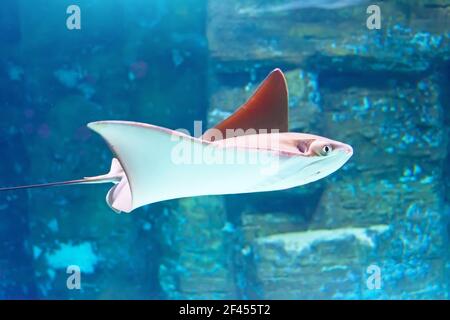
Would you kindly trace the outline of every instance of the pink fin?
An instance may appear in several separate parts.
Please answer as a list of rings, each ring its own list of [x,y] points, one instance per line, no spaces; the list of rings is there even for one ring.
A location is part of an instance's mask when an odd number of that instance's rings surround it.
[[[280,69],[274,69],[262,83],[248,101],[229,117],[213,128],[220,130],[224,138],[227,129],[241,129],[245,130],[250,129],[260,130],[265,129],[269,132],[274,129],[278,129],[281,132],[288,132],[288,93],[286,81],[284,75]],[[207,131],[201,139],[212,141],[212,133]]]
[[[123,211],[128,213],[132,211],[132,196],[130,187],[126,176],[124,176],[121,181],[109,190],[106,197],[106,201],[110,208],[119,213]]]
[[[128,212],[132,211],[132,195],[128,180],[126,175],[118,159],[113,158],[110,171],[107,176],[116,177],[120,177],[120,181],[113,187],[108,192],[106,197],[106,201],[110,208],[117,212],[122,212],[120,211]]]

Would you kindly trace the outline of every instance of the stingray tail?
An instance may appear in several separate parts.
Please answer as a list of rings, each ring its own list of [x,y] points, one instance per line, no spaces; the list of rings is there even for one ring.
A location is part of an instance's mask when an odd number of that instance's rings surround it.
[[[103,178],[96,179],[88,178],[84,178],[82,179],[70,180],[66,181],[56,182],[37,184],[25,185],[21,186],[7,187],[0,188],[0,192],[5,191],[18,190],[25,189],[40,188],[51,187],[69,185],[81,184],[94,183],[103,183],[112,182],[111,179],[101,179]]]
[[[116,162],[114,162],[118,160],[114,159],[113,160],[110,172],[107,174],[97,176],[89,177],[85,177],[81,179],[71,180],[65,181],[36,184],[27,185],[10,187],[6,187],[0,188],[0,192],[5,191],[19,190],[24,189],[41,188],[61,186],[70,185],[82,184],[105,183],[117,183],[121,180],[123,175],[117,168]]]

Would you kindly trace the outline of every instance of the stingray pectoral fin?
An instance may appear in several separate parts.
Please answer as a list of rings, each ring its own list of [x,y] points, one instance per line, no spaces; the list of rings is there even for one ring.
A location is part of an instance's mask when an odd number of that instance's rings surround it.
[[[156,126],[141,123],[125,121],[100,121],[87,124],[89,128],[103,137],[123,169],[123,176],[119,184],[111,189],[107,198],[107,202],[114,209],[129,212],[141,206],[152,203],[177,197],[185,191],[177,187],[176,178],[180,179],[183,172],[179,166],[174,165],[172,154],[174,147],[178,142],[174,141],[174,137],[187,144],[196,143],[204,143],[199,140],[172,130]]]

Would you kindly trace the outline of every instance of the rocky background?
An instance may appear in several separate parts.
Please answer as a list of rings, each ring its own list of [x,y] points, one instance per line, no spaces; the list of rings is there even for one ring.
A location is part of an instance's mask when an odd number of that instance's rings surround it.
[[[0,12],[2,49],[0,60],[0,146],[2,151],[0,186],[59,180],[99,174],[108,169],[111,155],[102,140],[85,129],[86,122],[102,119],[135,120],[170,127],[192,129],[192,120],[205,120],[210,126],[226,117],[248,98],[268,72],[278,66],[286,73],[290,91],[290,128],[295,131],[315,133],[351,144],[356,152],[345,168],[319,182],[295,189],[268,193],[182,199],[144,207],[129,215],[116,215],[103,203],[107,186],[87,186],[0,194],[0,298],[100,299],[104,298],[171,299],[424,299],[449,298],[450,273],[448,227],[450,195],[449,164],[450,7],[446,1],[430,0],[370,2],[336,0],[333,8],[329,1],[261,0],[155,0],[111,1],[109,6],[93,1],[74,1],[83,9],[82,31],[68,31],[64,26],[68,4],[63,1],[33,1],[33,11],[27,1],[5,0]],[[82,290],[67,290],[67,265],[79,265],[82,273]],[[368,30],[366,6],[377,3],[381,9],[381,30]],[[374,288],[374,273],[380,272],[380,289]]]

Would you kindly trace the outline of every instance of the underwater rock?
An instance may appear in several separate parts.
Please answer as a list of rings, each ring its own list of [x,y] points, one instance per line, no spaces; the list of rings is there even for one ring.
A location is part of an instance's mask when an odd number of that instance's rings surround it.
[[[241,10],[245,8],[265,8],[266,2],[251,0],[244,5],[235,0],[224,2],[209,0],[208,36],[212,70],[209,118],[211,125],[226,117],[248,97],[261,71],[276,66],[292,69],[286,75],[289,84],[291,128],[327,136],[350,143],[355,151],[353,158],[338,172],[327,178],[319,189],[308,186],[295,196],[295,188],[291,196],[299,198],[304,194],[321,197],[313,203],[313,213],[304,215],[298,210],[297,214],[264,208],[268,195],[256,203],[250,200],[258,195],[246,197],[244,209],[232,205],[232,213],[241,224],[237,256],[243,256],[237,267],[245,271],[238,278],[252,298],[318,298],[443,298],[448,280],[445,276],[446,256],[446,213],[443,200],[448,173],[443,172],[444,163],[448,157],[449,144],[445,113],[445,69],[439,63],[450,60],[450,27],[446,22],[449,17],[448,9],[441,6],[428,6],[426,1],[396,1],[380,3],[382,18],[382,30],[367,30],[366,25],[366,3],[339,8],[298,8],[286,10]],[[374,238],[374,246],[367,246],[353,237],[321,239],[334,250],[313,251],[298,261],[286,250],[287,232],[318,232],[327,229],[330,235],[339,235],[345,228],[366,230],[381,224],[387,227]],[[373,263],[391,275],[383,277],[386,289],[370,290],[366,285],[366,268]],[[267,7],[282,7],[294,2],[288,0],[267,4]],[[260,239],[271,239],[273,233],[280,233],[277,245]],[[276,195],[292,205],[288,192]],[[403,283],[411,292],[410,296],[399,289]],[[351,249],[353,256],[339,255]],[[293,261],[310,265],[298,267]],[[414,284],[414,275],[422,280]]]
[[[356,151],[354,156],[347,166],[329,179],[310,226],[314,229],[352,227],[368,227],[375,224],[390,224],[390,230],[379,239],[379,244],[372,258],[380,266],[385,258],[400,261],[398,266],[392,264],[382,270],[391,274],[386,281],[386,291],[376,293],[367,290],[363,296],[375,298],[442,298],[445,294],[443,289],[446,243],[445,215],[442,184],[444,179],[442,170],[446,155],[442,150],[448,148],[448,138],[445,127],[438,77],[434,76],[423,78],[401,75],[392,75],[390,81],[381,88],[371,85],[363,75],[350,79],[336,75],[324,74],[325,79],[321,83],[327,135],[346,141],[350,141]],[[410,281],[409,272],[425,273],[434,275],[410,285],[411,296],[397,290],[396,281]],[[416,261],[417,265],[409,271],[410,261]]]
[[[256,281],[261,289],[260,296],[269,299],[357,299],[361,298],[368,299],[446,299],[446,284],[445,257],[439,256],[427,259],[420,255],[413,257],[399,254],[394,257],[383,257],[383,247],[387,241],[392,241],[392,233],[396,234],[395,239],[408,239],[408,234],[398,234],[396,226],[379,225],[366,228],[343,228],[280,234],[256,239],[253,246],[255,263]],[[379,287],[372,286],[370,269],[379,270],[380,280]]]
[[[367,259],[370,253],[377,245],[377,237],[389,228],[385,224],[368,228],[347,228],[298,232],[273,235],[256,239],[253,244],[253,248],[255,264],[256,279],[261,289],[261,297],[267,299],[355,299],[359,297],[363,286],[365,282],[363,278],[366,268],[370,264]]]
[[[336,77],[343,87],[338,91],[329,78],[322,86],[323,102],[325,113],[327,135],[346,141],[350,141],[357,151],[349,164],[330,179],[317,212],[315,213],[313,227],[367,226],[383,222],[392,222],[403,217],[410,202],[422,203],[438,212],[442,212],[442,194],[436,192],[442,182],[442,167],[446,154],[440,151],[447,146],[446,132],[443,125],[443,112],[439,97],[439,85],[432,78],[418,79],[391,78],[391,85],[387,85],[381,90],[365,82],[362,74],[357,87],[353,84],[356,79],[348,81],[348,88],[343,82],[343,78]],[[426,84],[419,89],[420,84]]]
[[[160,285],[167,298],[176,299],[198,298],[203,299],[229,299],[236,298],[236,294],[231,266],[231,250],[229,233],[232,229],[226,228],[227,220],[224,199],[218,196],[207,196],[203,197],[187,198],[171,202],[172,206],[166,209],[158,221],[159,235],[159,240],[162,250],[161,263],[159,269],[159,277]]]
[[[256,212],[244,212],[240,214],[242,223],[241,229],[242,235],[246,243],[250,244],[254,239],[274,234],[305,230],[308,224],[305,220],[305,217],[300,214],[295,215],[283,212],[266,213]]]
[[[289,121],[290,131],[305,132],[307,133],[320,132],[323,124],[321,120],[321,115],[322,111],[320,101],[320,91],[317,74],[300,69],[286,71],[286,79],[289,89]]]
[[[366,3],[367,0],[324,0],[287,0],[277,4],[270,4],[252,7],[250,6],[244,6],[238,9],[238,14],[251,16],[277,12],[283,12],[294,11],[312,8],[316,8],[332,10],[337,9],[358,5],[362,3]]]
[[[398,1],[380,2],[382,22],[380,30],[368,30],[366,26],[367,15],[366,10],[369,3],[354,1],[354,5],[331,9],[321,8],[317,4],[294,10],[270,10],[256,14],[245,14],[244,8],[260,7],[261,1],[249,0],[244,5],[238,0],[223,1],[209,0],[208,5],[209,20],[207,33],[212,60],[226,66],[235,64],[241,61],[269,61],[299,66],[305,69],[380,70],[393,70],[416,71],[428,69],[433,58],[446,59],[450,58],[450,27],[448,23],[449,14],[445,7],[433,6],[426,6],[427,1]],[[263,2],[270,6],[285,7],[296,1],[285,0],[274,3]],[[241,50],[244,43],[246,50]]]
[[[307,213],[308,207],[304,206],[296,212],[265,212],[261,210],[261,206],[249,206],[243,211],[236,209],[232,211],[235,215],[239,215],[240,220],[235,243],[233,247],[234,253],[234,269],[236,274],[237,284],[239,288],[241,297],[249,299],[257,299],[261,298],[261,291],[259,283],[255,276],[253,253],[253,244],[256,239],[276,234],[303,231],[307,229],[308,223],[308,215],[312,213]],[[258,196],[259,202],[266,203],[271,201],[268,197]],[[277,196],[287,202],[285,193],[277,192]],[[284,202],[285,206],[278,207],[282,209],[286,207],[286,202]],[[313,210],[313,206],[311,206],[310,210]]]

